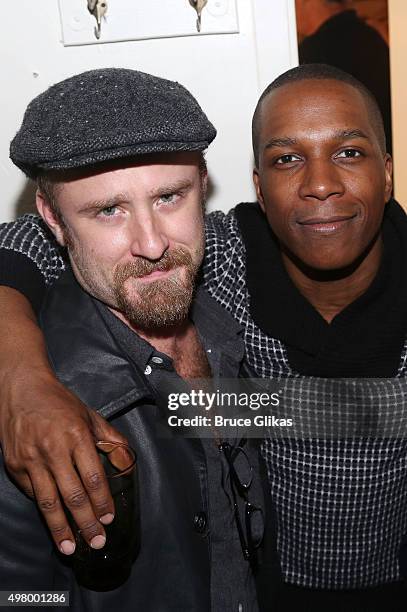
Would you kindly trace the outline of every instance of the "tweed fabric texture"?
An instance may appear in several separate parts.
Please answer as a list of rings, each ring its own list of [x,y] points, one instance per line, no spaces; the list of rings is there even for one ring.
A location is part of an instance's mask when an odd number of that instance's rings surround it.
[[[122,68],[108,68],[89,71],[69,78],[54,85],[31,101],[26,110],[22,125],[10,145],[10,156],[13,162],[31,178],[35,178],[41,170],[63,170],[82,167],[135,155],[168,152],[205,150],[216,135],[216,131],[191,93],[180,84],[145,73]]]
[[[278,438],[270,436],[262,442],[262,450],[267,466],[271,493],[278,521],[278,548],[284,579],[291,584],[312,588],[348,589],[366,587],[399,580],[398,549],[407,530],[407,442],[403,437],[337,438],[312,439]],[[219,212],[207,216],[206,225],[207,242],[204,274],[206,287],[214,298],[230,312],[244,328],[247,359],[257,376],[264,378],[294,377],[303,408],[312,420],[316,399],[310,394],[308,403],[304,402],[310,377],[301,377],[290,368],[285,347],[280,341],[263,333],[250,316],[249,297],[245,281],[245,251],[234,212],[225,215]],[[42,221],[36,216],[27,216],[0,228],[0,247],[27,254],[42,273],[47,283],[51,284],[65,266],[58,245],[49,241],[49,235]],[[392,407],[397,399],[390,394],[378,396],[380,413],[394,414]],[[407,377],[407,342],[402,352],[397,378],[401,380]],[[324,388],[318,387],[319,398],[324,392],[328,404],[333,382],[327,379]],[[343,419],[352,418],[354,406],[343,403]]]

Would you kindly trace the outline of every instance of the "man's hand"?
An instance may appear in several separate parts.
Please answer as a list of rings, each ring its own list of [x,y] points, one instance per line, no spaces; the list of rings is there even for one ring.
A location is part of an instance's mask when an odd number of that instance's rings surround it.
[[[95,412],[89,409],[75,396],[56,380],[48,364],[43,339],[28,301],[20,293],[0,286],[0,303],[6,323],[0,324],[0,334],[4,340],[0,360],[0,440],[6,465],[11,476],[28,495],[34,496],[45,519],[58,549],[67,555],[74,552],[75,542],[62,505],[62,501],[69,510],[87,542],[94,548],[102,548],[105,542],[105,533],[103,525],[112,522],[114,515],[114,506],[103,469],[95,445],[96,440],[118,441],[126,443],[126,439]]]

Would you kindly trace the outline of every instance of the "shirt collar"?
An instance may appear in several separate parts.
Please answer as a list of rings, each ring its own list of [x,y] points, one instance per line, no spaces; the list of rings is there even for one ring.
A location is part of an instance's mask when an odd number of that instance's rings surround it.
[[[202,287],[198,287],[191,305],[190,316],[206,349],[219,349],[238,360],[242,360],[244,351],[242,327],[236,322],[226,310],[219,305]],[[134,332],[102,303],[94,298],[91,298],[106,325],[111,331],[123,350],[128,355],[132,354],[132,359],[137,361],[137,365],[141,371],[145,371],[154,356],[171,362],[169,357],[160,353],[147,341]]]

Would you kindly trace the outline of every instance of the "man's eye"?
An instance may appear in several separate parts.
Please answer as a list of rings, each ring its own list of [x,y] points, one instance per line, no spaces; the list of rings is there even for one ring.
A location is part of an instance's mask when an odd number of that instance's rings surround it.
[[[345,149],[338,154],[337,157],[342,158],[354,158],[361,157],[362,153],[361,155],[360,151],[353,149]]]
[[[179,197],[179,195],[174,193],[170,193],[166,194],[162,194],[159,198],[159,202],[166,204],[174,204],[178,201]]]
[[[285,154],[287,155],[283,155],[277,159],[275,163],[279,165],[288,164],[298,161],[301,161],[301,159],[298,155],[290,154]]]
[[[115,213],[117,209],[117,206],[111,206],[105,208],[100,211],[100,214],[103,216],[109,217],[114,216]]]

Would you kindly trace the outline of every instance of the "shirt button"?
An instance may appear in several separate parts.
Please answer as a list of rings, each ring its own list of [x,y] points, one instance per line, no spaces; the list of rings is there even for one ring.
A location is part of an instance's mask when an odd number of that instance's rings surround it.
[[[207,517],[205,512],[199,512],[195,514],[194,519],[194,528],[196,532],[201,534],[205,532],[206,527],[207,523]]]
[[[150,375],[152,371],[152,369],[150,365],[147,365],[144,371],[145,376],[146,375]]]
[[[151,361],[156,364],[161,364],[163,363],[163,359],[159,357],[155,356],[153,357],[152,357]]]

